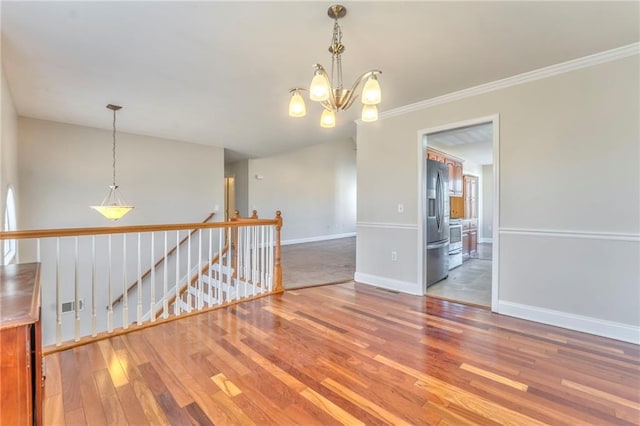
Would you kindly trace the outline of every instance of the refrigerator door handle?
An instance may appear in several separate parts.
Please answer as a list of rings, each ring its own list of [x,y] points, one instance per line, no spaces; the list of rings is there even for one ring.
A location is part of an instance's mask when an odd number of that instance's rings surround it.
[[[436,223],[438,231],[440,232],[442,231],[441,224],[441,200],[442,196],[441,191],[441,173],[438,169],[437,173],[436,182]]]
[[[427,244],[427,247],[426,245],[427,250],[441,248],[449,244],[448,240],[443,240],[435,243]]]

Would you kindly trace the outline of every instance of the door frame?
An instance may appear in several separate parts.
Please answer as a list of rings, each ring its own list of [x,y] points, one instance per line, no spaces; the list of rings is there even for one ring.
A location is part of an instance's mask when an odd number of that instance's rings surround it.
[[[424,208],[425,202],[425,187],[426,155],[428,134],[481,124],[492,124],[493,189],[493,195],[492,254],[491,312],[498,312],[499,288],[499,231],[500,227],[499,220],[500,216],[499,211],[500,202],[499,188],[499,113],[491,115],[422,129],[417,132],[418,162],[418,238],[418,268],[417,275],[421,281],[422,294],[427,295],[426,278],[426,259],[424,255],[426,236],[426,213]]]

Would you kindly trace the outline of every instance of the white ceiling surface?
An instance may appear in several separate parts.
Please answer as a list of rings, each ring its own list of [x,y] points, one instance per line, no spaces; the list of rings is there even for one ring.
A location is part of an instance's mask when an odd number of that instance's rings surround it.
[[[1,1],[2,60],[18,115],[108,129],[111,125],[111,112],[104,108],[108,102],[124,106],[118,114],[118,130],[127,132],[224,147],[232,151],[234,158],[259,157],[320,142],[356,136],[354,120],[360,117],[358,105],[338,114],[338,126],[332,130],[319,127],[320,105],[307,103],[308,116],[298,120],[287,117],[288,88],[309,85],[314,62],[331,68],[328,50],[333,22],[325,15],[330,2],[17,2]],[[341,22],[346,50],[343,56],[344,84],[349,87],[359,74],[373,68],[382,69],[383,102],[379,107],[381,112],[462,89],[639,41],[639,2],[591,2],[345,2],[349,13]]]
[[[489,165],[493,163],[493,123],[487,123],[459,128],[431,134],[427,135],[427,145],[442,151],[479,165]]]

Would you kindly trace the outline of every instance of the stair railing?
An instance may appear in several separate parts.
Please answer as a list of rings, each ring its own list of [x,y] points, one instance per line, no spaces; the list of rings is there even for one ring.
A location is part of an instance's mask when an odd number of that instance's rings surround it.
[[[156,269],[166,261],[169,257],[173,256],[176,251],[188,240],[189,236],[193,235],[198,229],[193,229],[188,236],[186,236],[181,240],[172,248],[167,252],[160,257],[152,266],[141,275],[139,282],[138,278],[127,287],[126,292],[129,293],[136,288],[138,284],[149,277],[152,273],[152,269]],[[124,292],[118,296],[112,301],[112,305],[115,306],[121,302],[124,297]],[[201,223],[206,223],[210,221],[214,216],[216,212],[211,212]]]
[[[277,211],[275,219],[257,219],[222,222],[89,228],[55,229],[0,232],[0,240],[17,240],[21,263],[41,262],[40,274],[42,306],[42,328],[44,352],[50,353],[217,308],[283,291],[280,248],[281,214]],[[186,234],[186,247],[150,273],[149,285],[139,286],[131,291],[130,298],[127,291],[128,277],[137,276],[140,283],[142,275],[141,265],[157,258],[158,252],[168,254],[169,240],[180,242]],[[235,273],[227,243],[232,230],[243,239],[238,241],[238,264],[253,273],[248,275]],[[121,288],[124,296],[118,305],[114,306],[112,294]],[[134,313],[129,317],[130,304]]]

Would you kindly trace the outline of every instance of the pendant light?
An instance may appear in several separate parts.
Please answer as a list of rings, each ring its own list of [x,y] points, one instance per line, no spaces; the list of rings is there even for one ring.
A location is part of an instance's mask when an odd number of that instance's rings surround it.
[[[116,182],[116,112],[123,107],[120,106],[109,104],[105,107],[113,111],[113,127],[112,138],[113,142],[112,155],[113,160],[112,162],[113,174],[112,185],[109,186],[109,191],[99,206],[89,206],[96,210],[106,218],[112,220],[117,221],[135,207],[127,205],[123,198],[120,196]]]

